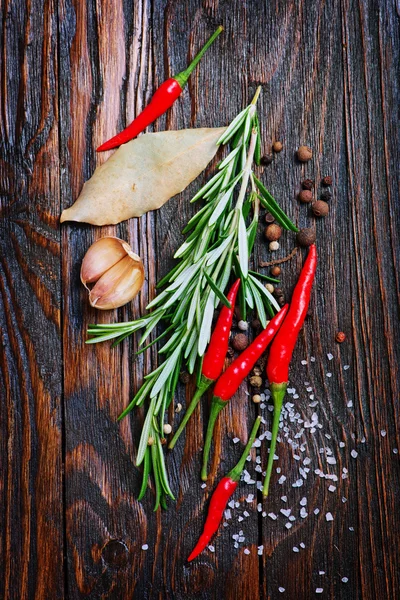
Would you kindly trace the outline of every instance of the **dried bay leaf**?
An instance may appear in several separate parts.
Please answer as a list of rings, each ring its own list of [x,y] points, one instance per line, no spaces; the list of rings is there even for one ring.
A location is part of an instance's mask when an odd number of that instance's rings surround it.
[[[85,222],[97,225],[115,224],[132,217],[138,217],[150,210],[158,209],[170,198],[185,189],[205,168],[214,156],[219,146],[215,144],[226,128],[198,128],[145,134],[123,145],[102,165],[96,169],[93,175],[84,185],[80,195],[73,206],[63,211],[60,220]]]

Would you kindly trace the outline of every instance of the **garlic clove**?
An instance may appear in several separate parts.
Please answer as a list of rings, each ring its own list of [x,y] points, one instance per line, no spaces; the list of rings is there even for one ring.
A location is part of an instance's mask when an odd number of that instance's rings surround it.
[[[80,276],[83,284],[96,282],[105,272],[116,264],[128,254],[134,258],[140,261],[139,257],[133,253],[129,245],[123,240],[116,237],[107,236],[98,240],[92,244],[86,253],[82,263]]]
[[[142,262],[139,257],[133,259],[134,253],[130,252],[110,268],[103,274],[89,293],[89,299],[91,306],[103,310],[114,309],[124,305],[135,297],[143,285],[144,279],[144,270]]]

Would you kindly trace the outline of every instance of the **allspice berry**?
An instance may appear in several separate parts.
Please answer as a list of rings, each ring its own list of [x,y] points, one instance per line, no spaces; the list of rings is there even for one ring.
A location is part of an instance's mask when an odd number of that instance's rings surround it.
[[[275,221],[275,217],[270,213],[268,211],[265,215],[265,222],[268,224],[270,224],[274,222]]]
[[[301,185],[304,190],[312,190],[314,186],[314,181],[310,179],[307,179],[303,181]]]
[[[300,162],[308,162],[312,157],[312,149],[307,146],[303,145],[298,148],[297,153],[297,157]]]
[[[278,225],[274,223],[267,226],[265,230],[265,236],[268,241],[274,241],[279,240],[282,234],[282,228]]]
[[[324,217],[328,215],[329,211],[329,205],[325,202],[321,200],[319,200],[312,204],[312,210],[315,216],[320,217]]]
[[[239,333],[234,336],[232,340],[232,345],[234,349],[238,351],[242,351],[247,348],[248,344],[248,339],[246,335],[242,333]]]
[[[298,195],[298,200],[303,203],[308,203],[312,202],[313,198],[313,195],[311,191],[309,190],[302,190]]]
[[[330,176],[326,176],[322,179],[321,183],[322,185],[327,187],[332,185],[332,177]]]
[[[345,341],[346,337],[345,333],[343,332],[338,332],[335,337],[336,342],[341,343]]]
[[[328,190],[325,190],[321,192],[321,197],[320,195],[321,200],[326,201],[330,201],[332,197],[332,193]]]
[[[253,319],[251,323],[252,328],[255,330],[259,330],[261,327],[261,323],[259,319]]]
[[[278,153],[282,151],[283,147],[283,146],[282,142],[278,141],[275,141],[272,147],[274,152]]]
[[[298,244],[303,247],[308,247],[312,245],[315,241],[316,240],[316,236],[315,231],[311,228],[303,228],[297,233],[296,238]]]
[[[276,265],[271,268],[270,272],[273,277],[276,277],[280,275],[281,273],[281,268],[278,266]]]
[[[260,388],[262,385],[262,378],[259,376],[251,376],[249,380],[251,386],[256,388]]]

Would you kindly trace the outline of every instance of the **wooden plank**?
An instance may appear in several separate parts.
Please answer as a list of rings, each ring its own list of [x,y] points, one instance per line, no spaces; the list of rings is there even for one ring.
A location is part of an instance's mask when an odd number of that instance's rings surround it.
[[[61,405],[62,373],[60,335],[60,238],[57,224],[59,206],[57,18],[53,1],[34,0],[28,4],[7,2],[2,3],[0,35],[2,41],[1,72],[0,219],[0,397],[2,403],[0,469],[1,477],[0,598],[44,598],[60,599],[64,597],[63,554],[62,413]]]

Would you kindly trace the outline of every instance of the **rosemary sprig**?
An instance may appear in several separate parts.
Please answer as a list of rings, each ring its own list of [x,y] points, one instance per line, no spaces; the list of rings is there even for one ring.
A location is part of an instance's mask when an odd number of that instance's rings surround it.
[[[165,496],[173,497],[168,480],[162,447],[165,414],[174,396],[180,372],[183,366],[191,373],[200,371],[202,358],[210,338],[214,311],[220,301],[226,304],[227,300],[224,293],[232,273],[241,278],[241,307],[244,319],[247,309],[256,309],[261,323],[265,326],[267,318],[280,308],[274,298],[249,269],[249,260],[256,237],[260,203],[275,213],[277,221],[287,229],[298,230],[253,173],[252,166],[254,160],[258,161],[260,151],[259,128],[255,105],[259,94],[259,88],[252,102],[232,122],[217,142],[221,145],[230,144],[230,152],[220,163],[216,174],[196,193],[191,202],[203,200],[204,205],[190,220],[183,231],[188,236],[174,256],[179,262],[163,279],[157,287],[166,286],[146,307],[152,311],[136,321],[106,325],[91,325],[87,331],[92,337],[86,343],[94,343],[114,339],[114,345],[138,330],[144,330],[140,342],[141,346],[161,321],[167,330],[146,346],[148,347],[168,332],[170,336],[158,352],[165,359],[158,367],[144,377],[143,384],[119,418],[126,416],[133,408],[142,406],[147,400],[146,415],[139,444],[136,465],[144,464],[142,485],[139,497],[144,495],[151,470],[155,485],[155,509],[165,504]],[[254,217],[247,227],[246,220],[252,208]],[[240,185],[236,200],[236,188]],[[249,183],[252,189],[248,194]]]

